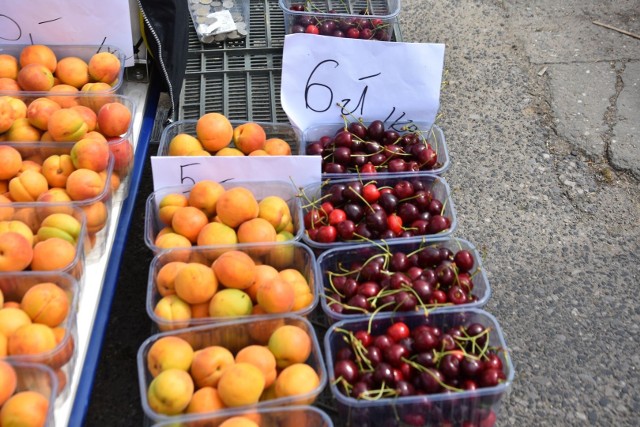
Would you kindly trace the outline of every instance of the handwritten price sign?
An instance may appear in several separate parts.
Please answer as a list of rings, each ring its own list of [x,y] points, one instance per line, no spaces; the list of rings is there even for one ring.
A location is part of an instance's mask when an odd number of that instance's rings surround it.
[[[46,0],[10,1],[0,1],[0,44],[38,44],[61,45],[65,44],[86,45],[110,45],[118,47],[126,55],[126,66],[133,65],[133,52],[132,31],[129,4],[128,0]]]
[[[281,93],[281,105],[294,125],[303,130],[313,125],[342,122],[341,115],[352,116],[366,121],[383,120],[388,127],[399,127],[416,121],[433,123],[439,107],[439,100],[444,58],[444,44],[399,43],[337,38],[305,34],[286,35],[284,47]]]

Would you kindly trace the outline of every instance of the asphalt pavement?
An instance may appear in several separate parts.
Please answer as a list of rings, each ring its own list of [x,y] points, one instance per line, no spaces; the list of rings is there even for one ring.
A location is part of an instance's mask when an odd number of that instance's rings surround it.
[[[640,271],[640,44],[640,0],[539,0],[469,1],[403,0],[400,21],[404,42],[437,42],[446,44],[444,81],[438,124],[444,131],[453,164],[445,176],[451,187],[458,218],[456,236],[469,240],[480,249],[493,292],[486,309],[498,319],[515,362],[516,376],[509,394],[503,400],[498,418],[498,426],[638,426],[640,378],[640,306],[638,302]],[[134,355],[152,327],[143,308],[150,255],[143,242],[144,197],[151,191],[148,167],[134,215],[86,425],[141,425],[142,415]]]

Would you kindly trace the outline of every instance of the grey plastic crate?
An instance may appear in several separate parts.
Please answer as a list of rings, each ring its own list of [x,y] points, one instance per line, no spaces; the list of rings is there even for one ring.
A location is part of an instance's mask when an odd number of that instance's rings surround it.
[[[180,100],[179,120],[196,119],[209,112],[220,112],[232,120],[258,121],[277,123],[290,123],[280,104],[280,94],[282,63],[282,51],[285,34],[285,16],[277,0],[242,0],[249,2],[249,32],[246,39],[207,44],[200,43],[192,22],[189,23],[188,57]],[[393,40],[401,40],[399,25],[395,25]]]

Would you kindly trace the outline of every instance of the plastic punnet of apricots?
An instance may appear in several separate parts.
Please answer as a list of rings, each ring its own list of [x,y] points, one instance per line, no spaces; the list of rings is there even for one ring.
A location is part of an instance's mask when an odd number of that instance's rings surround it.
[[[223,427],[333,427],[333,423],[328,414],[318,408],[311,406],[289,406],[287,407],[267,407],[254,410],[238,410],[225,415],[210,415],[193,413],[177,416],[172,420],[155,423],[153,427],[173,427],[177,425],[193,427],[207,425]]]
[[[0,194],[0,275],[25,271],[62,273],[66,273],[79,280],[83,277],[85,262],[85,252],[89,251],[90,238],[87,232],[87,217],[83,209],[70,203],[10,203]]]
[[[144,413],[153,421],[175,421],[178,416],[205,416],[228,417],[239,415],[243,411],[253,414],[264,408],[303,405],[311,405],[325,386],[327,375],[316,334],[312,325],[301,316],[283,315],[268,319],[244,319],[165,332],[151,336],[140,346],[137,357],[140,390]]]
[[[34,44],[32,45],[2,45],[2,53],[0,57],[0,78],[8,79],[0,88],[0,92],[14,92],[19,91],[20,96],[43,96],[61,86],[69,86],[78,91],[88,84],[100,83],[105,85],[101,91],[107,93],[115,93],[119,91],[122,85],[124,73],[125,57],[124,52],[114,46],[106,45],[54,45]],[[38,74],[37,69],[43,70]],[[12,86],[9,81],[15,82]]]
[[[214,255],[222,246],[233,245],[245,247],[268,243],[277,244],[299,240],[302,235],[299,204],[296,187],[291,182],[275,181],[249,182],[245,181],[228,181],[223,183],[207,180],[203,180],[194,184],[162,188],[151,193],[146,202],[145,229],[145,243],[155,253],[172,248],[206,247]]]
[[[0,425],[43,426],[53,424],[53,415],[58,387],[58,377],[52,369],[44,365],[5,359],[0,359]]]
[[[89,169],[95,172],[104,174],[108,165],[113,196],[116,201],[124,200],[128,193],[128,178],[134,162],[133,126],[136,104],[130,97],[114,94],[105,94],[77,91],[58,91],[55,95],[39,96],[23,96],[19,97],[0,94],[0,140],[19,150],[23,162],[42,164],[51,155],[70,155],[73,159],[73,166],[77,169]],[[109,157],[113,157],[113,164],[109,167]]]
[[[315,256],[309,248],[298,241],[282,244],[268,244],[239,248],[235,246],[221,247],[213,251],[205,248],[178,248],[165,250],[155,256],[150,265],[146,304],[147,313],[159,330],[166,331],[192,326],[228,321],[234,318],[249,316],[256,319],[275,317],[284,314],[306,316],[317,306],[319,299],[317,288],[319,273]]]
[[[229,155],[252,156],[285,156],[298,154],[302,136],[298,130],[290,125],[270,122],[254,122],[230,120],[220,113],[207,113],[196,120],[192,119],[177,121],[167,126],[163,132],[157,154],[159,156],[220,156]]]
[[[76,358],[75,346],[77,338],[77,318],[76,314],[80,288],[77,280],[68,274],[49,272],[30,272],[0,274],[0,291],[3,301],[0,307],[0,340],[7,343],[0,350],[0,358],[12,361],[39,363],[47,366],[53,370],[58,378],[57,396],[63,401],[68,394],[68,385],[72,379]]]

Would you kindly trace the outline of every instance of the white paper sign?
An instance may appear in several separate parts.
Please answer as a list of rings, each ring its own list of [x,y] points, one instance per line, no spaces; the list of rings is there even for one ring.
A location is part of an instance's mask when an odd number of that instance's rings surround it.
[[[244,181],[279,181],[292,182],[297,188],[321,181],[321,156],[297,156],[246,156],[242,157],[226,156],[219,157],[193,156],[152,156],[151,160],[154,190],[166,187],[194,184],[199,181],[206,179],[220,182],[229,180]]]
[[[0,0],[0,44],[66,44],[89,45],[109,45],[117,47],[125,54],[127,67],[133,65],[133,46],[129,4],[129,0]]]
[[[341,113],[369,121],[382,120],[387,124],[406,124],[415,121],[434,123],[438,109],[444,59],[444,44],[386,42],[332,37],[307,34],[292,34],[285,37],[283,56],[281,93],[281,104],[293,125],[303,130],[313,125],[342,122]]]

